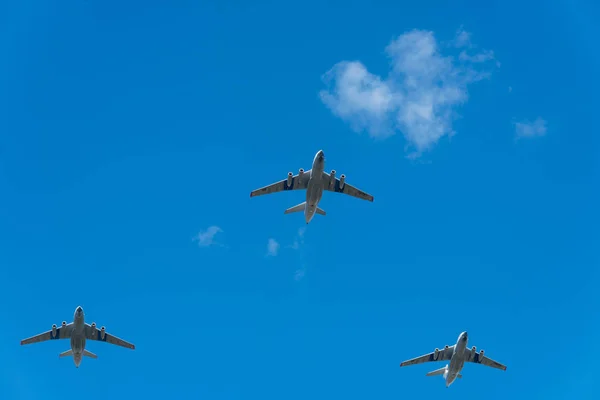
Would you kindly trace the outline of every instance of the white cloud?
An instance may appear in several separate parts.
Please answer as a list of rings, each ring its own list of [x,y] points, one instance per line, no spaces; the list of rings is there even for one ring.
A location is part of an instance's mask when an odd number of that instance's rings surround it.
[[[268,238],[267,249],[267,256],[276,256],[280,247],[280,245],[275,239],[271,238],[269,240]]]
[[[468,32],[464,30],[463,26],[462,26],[457,30],[455,38],[453,42],[454,46],[459,48],[464,47],[471,47],[471,34]]]
[[[294,279],[297,281],[301,280],[304,276],[306,272],[306,268],[304,267],[295,271]]]
[[[198,241],[198,245],[201,247],[206,247],[217,244],[214,240],[215,235],[224,231],[218,226],[211,226],[204,231],[200,231],[193,239]]]
[[[481,52],[473,55],[469,55],[466,51],[462,51],[459,55],[459,60],[464,61],[469,61],[475,63],[480,63],[495,59],[494,58],[494,52],[490,50],[484,50]]]
[[[482,64],[494,59],[493,51],[485,51],[469,55],[464,50],[457,59],[451,56],[445,56],[440,53],[440,48],[432,31],[414,30],[399,36],[384,49],[391,60],[391,68],[386,78],[370,73],[360,61],[343,61],[337,64],[322,77],[328,88],[320,92],[320,98],[333,114],[348,122],[353,130],[359,132],[365,130],[372,137],[382,139],[401,131],[409,145],[415,149],[417,155],[433,146],[442,136],[453,136],[452,122],[456,116],[455,108],[468,100],[468,85],[491,76],[489,72],[481,69]],[[453,43],[457,47],[471,47],[470,34],[460,29]]]
[[[294,239],[293,243],[290,247],[296,250],[300,248],[300,246],[304,244],[304,234],[306,230],[306,227],[302,227],[298,229],[297,235]]]
[[[535,121],[531,122],[527,121],[519,122],[515,123],[515,127],[516,133],[517,138],[525,138],[540,137],[545,135],[547,131],[547,122],[539,116]]]

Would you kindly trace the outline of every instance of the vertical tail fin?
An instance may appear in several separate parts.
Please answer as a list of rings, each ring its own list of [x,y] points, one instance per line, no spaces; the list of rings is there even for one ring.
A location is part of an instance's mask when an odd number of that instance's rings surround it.
[[[83,354],[84,356],[95,359],[99,358],[97,356],[97,355],[89,351],[84,349]]]
[[[73,352],[71,348],[70,350],[68,350],[59,354],[59,358],[61,358],[71,356],[73,355]]]
[[[301,203],[286,210],[285,210],[284,214],[294,213],[297,212],[304,211],[306,203],[307,202],[303,202]]]

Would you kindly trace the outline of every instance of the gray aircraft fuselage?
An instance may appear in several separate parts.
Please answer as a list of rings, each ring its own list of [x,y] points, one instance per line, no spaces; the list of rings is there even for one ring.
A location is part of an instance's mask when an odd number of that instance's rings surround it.
[[[76,367],[79,367],[83,356],[83,352],[85,348],[86,341],[84,315],[83,310],[79,305],[74,314],[73,329],[71,333],[70,343],[73,354],[73,359]]]
[[[307,185],[306,196],[306,204],[304,212],[307,225],[313,218],[323,193],[325,183],[323,179],[323,174],[325,166],[325,158],[324,153],[321,149],[315,156],[310,174],[310,178]]]
[[[465,361],[465,349],[467,348],[468,340],[468,336],[467,332],[462,332],[459,336],[456,345],[455,345],[453,354],[450,360],[450,363],[447,367],[447,372],[445,373],[446,387],[448,387],[455,381],[462,369],[464,365]]]

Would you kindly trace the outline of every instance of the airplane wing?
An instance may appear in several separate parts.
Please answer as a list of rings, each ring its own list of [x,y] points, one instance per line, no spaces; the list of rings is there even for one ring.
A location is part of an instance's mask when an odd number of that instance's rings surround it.
[[[63,326],[56,327],[56,330],[53,334],[53,330],[50,330],[23,340],[21,341],[21,345],[25,345],[34,343],[43,342],[48,340],[67,339],[71,337],[72,327],[73,329],[73,323],[70,323]]]
[[[480,364],[494,368],[504,370],[508,369],[506,366],[489,358],[483,355],[483,351],[479,352],[479,353],[469,348],[465,348],[465,361]]]
[[[274,193],[284,191],[293,190],[297,190],[306,189],[309,181],[310,177],[311,170],[303,172],[301,176],[299,174],[293,175],[288,175],[288,179],[283,180],[261,188],[255,190],[251,192],[250,197],[253,197],[261,195]]]
[[[323,179],[325,183],[324,188],[326,190],[339,193],[343,193],[354,197],[372,202],[374,200],[373,196],[368,194],[345,182],[343,186],[340,188],[341,184],[340,179],[334,176],[333,180],[328,172],[323,172]],[[326,183],[329,182],[329,184]]]
[[[454,349],[454,345],[441,349],[436,353],[435,351],[403,362],[400,365],[400,367],[419,364],[429,362],[441,361],[450,360],[453,354]]]
[[[94,326],[92,326],[86,323],[85,328],[86,339],[105,342],[123,347],[131,349],[135,349],[135,345],[132,344],[124,340],[110,334],[102,329],[98,329]]]

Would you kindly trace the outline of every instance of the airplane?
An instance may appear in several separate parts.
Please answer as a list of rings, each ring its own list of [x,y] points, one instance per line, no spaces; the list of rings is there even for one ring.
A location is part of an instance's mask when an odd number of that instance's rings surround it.
[[[436,361],[451,361],[444,367],[427,373],[426,376],[442,375],[446,382],[447,389],[457,378],[462,378],[461,372],[465,362],[470,362],[487,366],[503,370],[507,370],[506,366],[484,356],[484,349],[477,353],[475,345],[471,349],[467,348],[468,338],[467,332],[462,332],[459,336],[456,344],[452,346],[446,345],[441,351],[437,348],[431,353],[412,359],[402,362],[400,367]]]
[[[96,328],[96,323],[88,324],[84,322],[84,313],[82,307],[78,306],[75,311],[74,316],[74,321],[70,323],[62,322],[62,326],[58,327],[54,323],[51,330],[23,340],[21,341],[21,345],[25,345],[50,340],[65,339],[70,338],[71,345],[71,349],[59,354],[59,357],[63,357],[72,356],[76,367],[78,368],[84,356],[96,359],[97,355],[85,349],[86,340],[92,340],[105,342],[117,345],[131,349],[135,349],[134,345],[107,333],[104,326],[99,329]]]
[[[345,182],[346,177],[343,173],[338,179],[336,176],[336,171],[332,170],[330,174],[324,171],[325,163],[325,158],[323,150],[319,150],[316,154],[313,161],[312,169],[305,171],[301,167],[296,175],[289,171],[287,179],[272,184],[250,192],[250,197],[290,190],[301,190],[306,189],[306,201],[285,210],[284,214],[286,214],[304,211],[305,219],[307,224],[311,221],[315,214],[326,215],[325,211],[317,206],[321,198],[324,190],[339,193],[343,193],[361,199],[373,202],[374,197]]]

